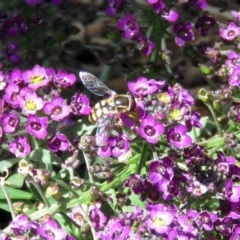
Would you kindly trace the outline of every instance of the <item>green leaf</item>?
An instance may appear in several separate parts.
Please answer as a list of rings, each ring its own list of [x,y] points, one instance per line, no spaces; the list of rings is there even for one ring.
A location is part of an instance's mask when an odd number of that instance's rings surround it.
[[[12,159],[2,160],[0,162],[0,172],[2,172],[4,168],[8,168],[7,169],[12,167],[14,165],[20,161],[20,159],[18,158],[10,158]]]
[[[47,170],[51,172],[52,172],[52,165],[60,165],[61,163],[61,159],[55,154],[48,150],[44,149],[37,149],[33,151],[32,151],[30,155],[29,154],[28,159],[39,162],[39,161],[45,164]]]
[[[30,193],[20,190],[12,188],[5,186],[6,190],[7,191],[10,198],[13,199],[27,199],[29,200],[34,199],[34,196]],[[2,187],[0,187],[0,199],[5,199],[5,195],[3,191]]]
[[[23,184],[24,184],[25,176],[22,175],[18,173],[16,173],[12,175],[6,180],[6,184],[11,187],[16,188],[22,188]]]
[[[129,200],[130,199],[132,204],[129,206],[123,206],[123,210],[124,212],[128,212],[129,211],[134,212],[136,206],[138,206],[142,209],[144,210],[145,208],[145,203],[142,201],[141,201],[139,196],[133,193],[129,196]]]
[[[224,146],[225,142],[224,144],[224,139],[220,137],[213,137],[215,138],[208,139],[204,145],[206,148],[213,148],[217,146],[217,147]]]
[[[44,201],[43,200],[41,196],[35,187],[31,182],[26,182],[26,184],[28,188],[31,193],[35,198],[36,199],[40,202]]]
[[[6,200],[0,200],[0,209],[2,209],[8,212],[10,212],[10,210],[8,204]]]
[[[92,133],[96,126],[94,124],[90,123],[82,122],[84,121],[80,120],[79,121],[71,125],[63,130],[62,133],[65,134],[68,138],[72,138],[78,136],[82,136],[80,135],[86,134],[90,135]]]

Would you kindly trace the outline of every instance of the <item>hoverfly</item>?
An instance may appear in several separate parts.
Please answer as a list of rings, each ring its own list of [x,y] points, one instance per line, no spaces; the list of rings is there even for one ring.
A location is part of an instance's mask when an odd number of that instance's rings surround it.
[[[135,102],[133,98],[129,95],[125,94],[126,95],[119,95],[117,94],[109,88],[99,79],[90,73],[81,71],[79,74],[81,80],[88,90],[89,90],[96,95],[101,96],[109,95],[109,97],[98,102],[94,106],[89,116],[89,121],[97,124],[96,138],[96,142],[98,146],[103,146],[106,139],[111,133],[115,124],[117,121],[121,113],[125,113],[134,110],[135,106]]]

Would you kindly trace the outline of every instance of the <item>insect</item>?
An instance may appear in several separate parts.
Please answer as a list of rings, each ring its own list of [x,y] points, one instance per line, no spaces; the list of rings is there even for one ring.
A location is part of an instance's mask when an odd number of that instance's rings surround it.
[[[129,95],[125,94],[126,95],[119,95],[117,94],[109,88],[99,79],[90,73],[81,71],[79,74],[81,80],[88,90],[89,90],[96,95],[101,96],[109,95],[109,97],[100,101],[96,103],[92,109],[91,113],[89,116],[89,120],[97,124],[96,138],[96,142],[98,146],[103,146],[106,139],[111,133],[115,124],[118,120],[121,113],[125,113],[131,111],[135,108],[135,102],[133,98]]]

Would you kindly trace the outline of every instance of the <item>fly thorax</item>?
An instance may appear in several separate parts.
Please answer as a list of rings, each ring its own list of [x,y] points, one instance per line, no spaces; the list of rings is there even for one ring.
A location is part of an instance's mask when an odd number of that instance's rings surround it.
[[[119,96],[115,96],[114,98],[114,102],[117,110],[120,112],[124,112],[129,111],[131,106],[130,105],[130,101],[128,96],[120,95]]]

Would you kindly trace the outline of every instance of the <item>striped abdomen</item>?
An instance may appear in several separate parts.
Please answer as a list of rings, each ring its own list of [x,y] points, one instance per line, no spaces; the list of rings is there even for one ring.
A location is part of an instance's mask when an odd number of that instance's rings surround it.
[[[126,112],[130,110],[132,106],[132,102],[133,102],[130,96],[126,95],[115,95],[107,99],[102,100],[95,104],[95,105],[92,109],[92,111],[90,115],[89,114],[89,119],[91,122],[95,122],[101,117],[104,115],[112,114],[115,115],[121,113]]]

